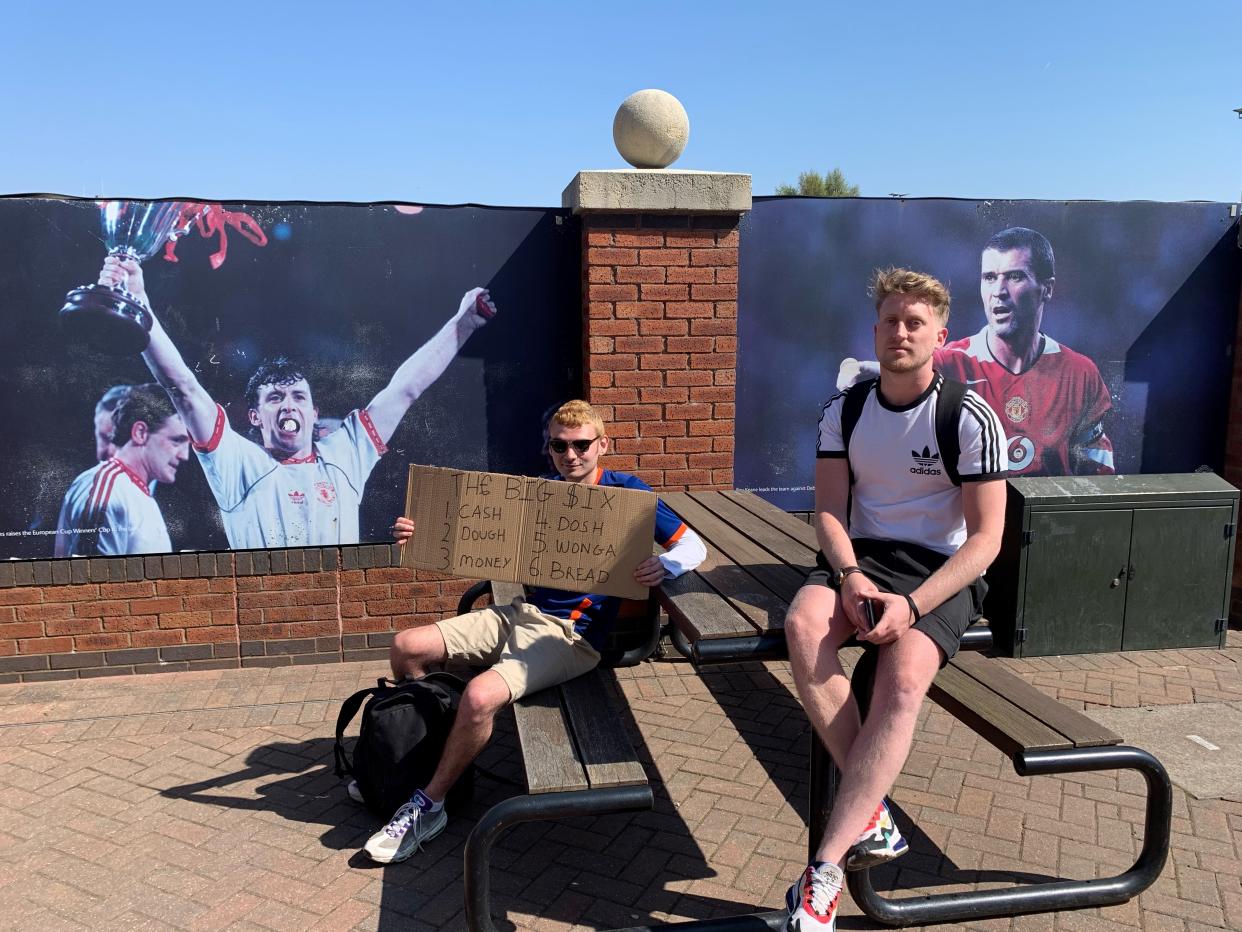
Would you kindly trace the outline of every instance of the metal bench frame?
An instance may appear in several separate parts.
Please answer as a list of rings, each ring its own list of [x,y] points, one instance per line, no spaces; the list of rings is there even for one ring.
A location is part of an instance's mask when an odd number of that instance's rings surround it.
[[[1141,749],[1119,744],[1097,747],[1023,751],[1010,755],[1016,773],[1021,777],[1102,770],[1134,769],[1144,777],[1147,790],[1143,844],[1134,866],[1119,875],[1102,879],[1043,881],[1012,888],[886,898],[874,888],[871,869],[847,872],[847,885],[856,904],[868,917],[890,926],[903,926],[996,918],[1032,913],[1115,905],[1127,901],[1153,885],[1166,864],[1170,845],[1172,790],[1166,770],[1154,756]],[[783,635],[771,633],[749,637],[690,641],[674,624],[670,638],[677,651],[695,664],[775,659],[786,657]],[[813,735],[811,759],[811,813],[807,857],[812,857],[830,816],[840,776],[822,743]],[[703,932],[736,932],[758,928],[757,921],[776,929],[783,910],[732,919],[680,925]],[[864,715],[873,683],[876,651],[866,651],[854,670],[850,686]],[[991,630],[979,625],[967,631],[961,642],[962,650],[986,650],[992,646]]]
[[[987,919],[1026,914],[1114,905],[1126,902],[1152,885],[1164,868],[1169,853],[1173,793],[1166,770],[1154,756],[1141,749],[1117,744],[1052,750],[1024,750],[1011,754],[997,747],[1011,758],[1016,773],[1022,777],[1103,770],[1134,769],[1144,777],[1147,791],[1143,843],[1135,865],[1119,875],[1101,879],[1041,881],[1010,888],[892,898],[882,897],[872,884],[871,869],[847,872],[847,884],[854,901],[868,917],[891,926],[902,926]],[[855,667],[850,686],[863,711],[872,688],[875,666],[875,651],[867,651]],[[836,788],[836,768],[820,759],[819,770],[829,770],[825,809],[818,814],[823,820],[817,835],[813,824],[811,839],[821,836]],[[819,746],[819,754],[826,760],[828,752]]]

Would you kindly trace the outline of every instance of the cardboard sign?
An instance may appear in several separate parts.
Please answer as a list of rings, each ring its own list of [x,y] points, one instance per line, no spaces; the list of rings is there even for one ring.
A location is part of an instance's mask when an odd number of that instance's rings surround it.
[[[415,537],[402,549],[402,565],[471,578],[497,580],[640,599],[647,597],[648,589],[633,580],[633,569],[652,553],[657,496],[645,491],[490,473],[410,465],[405,515],[415,521]]]

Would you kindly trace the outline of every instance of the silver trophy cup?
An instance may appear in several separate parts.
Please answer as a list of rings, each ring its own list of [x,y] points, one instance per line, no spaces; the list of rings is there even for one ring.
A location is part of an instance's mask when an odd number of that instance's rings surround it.
[[[71,340],[84,343],[103,352],[120,355],[142,352],[149,344],[152,319],[149,309],[123,288],[91,283],[69,291],[59,315],[62,328]],[[189,202],[106,201],[100,205],[103,237],[109,255],[129,258],[141,262],[156,254],[168,240],[184,234],[193,218]]]

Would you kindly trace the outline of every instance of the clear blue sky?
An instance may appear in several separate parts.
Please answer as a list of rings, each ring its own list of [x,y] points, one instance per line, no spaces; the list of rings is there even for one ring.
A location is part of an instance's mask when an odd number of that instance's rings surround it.
[[[617,105],[633,90],[658,86],[679,96],[691,117],[691,140],[676,168],[749,172],[758,195],[806,169],[840,167],[865,195],[1236,201],[1242,188],[1242,122],[1230,111],[1242,105],[1241,0],[1094,2],[694,2],[556,3],[272,2],[57,2],[9,3],[0,42],[4,142],[0,149],[0,193],[45,192],[91,196],[190,196],[207,199],[406,200],[552,207],[577,170],[623,167],[610,136]]]

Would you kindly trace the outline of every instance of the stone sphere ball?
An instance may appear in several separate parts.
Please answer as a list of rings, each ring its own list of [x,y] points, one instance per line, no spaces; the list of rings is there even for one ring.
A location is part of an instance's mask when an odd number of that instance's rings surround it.
[[[687,143],[689,134],[689,121],[684,106],[672,95],[659,89],[646,89],[635,92],[623,101],[614,118],[613,133],[615,145],[624,159],[636,168],[664,168],[672,164],[682,153]]]

